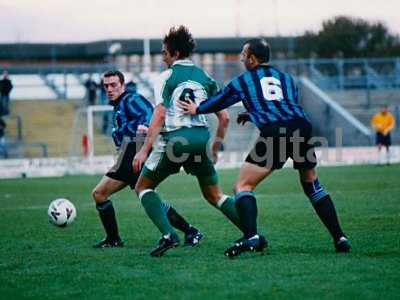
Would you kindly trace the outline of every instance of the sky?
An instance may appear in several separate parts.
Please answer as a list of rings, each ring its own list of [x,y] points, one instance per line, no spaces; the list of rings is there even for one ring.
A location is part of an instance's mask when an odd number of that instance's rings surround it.
[[[306,30],[317,31],[321,28],[323,21],[338,15],[343,15],[361,18],[371,22],[382,21],[393,34],[400,35],[400,0],[231,0],[95,0],[0,0],[0,43],[33,42],[87,42],[107,39],[152,38],[161,38],[171,26],[183,24],[189,27],[195,37],[256,36],[293,36],[303,34]]]

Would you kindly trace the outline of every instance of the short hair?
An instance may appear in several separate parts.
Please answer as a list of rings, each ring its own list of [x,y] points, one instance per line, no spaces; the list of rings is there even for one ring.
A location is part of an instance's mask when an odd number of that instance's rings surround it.
[[[268,43],[265,39],[261,38],[256,38],[248,40],[247,40],[244,45],[248,44],[249,54],[253,54],[255,56],[259,63],[268,63],[270,59],[270,47]]]
[[[171,27],[168,33],[164,37],[163,42],[172,56],[179,50],[179,58],[184,58],[189,57],[192,53],[196,45],[191,33],[189,31],[187,27],[181,25],[178,27]]]
[[[121,84],[124,84],[125,80],[123,73],[117,70],[108,70],[110,71],[106,71],[103,75],[103,78],[109,77],[116,76],[118,77]]]

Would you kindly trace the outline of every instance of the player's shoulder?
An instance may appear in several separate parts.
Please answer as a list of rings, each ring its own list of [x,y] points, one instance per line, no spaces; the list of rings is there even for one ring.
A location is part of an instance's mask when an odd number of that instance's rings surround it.
[[[171,78],[176,70],[172,69],[174,68],[170,68],[160,73],[156,80],[160,83],[163,82],[165,82]]]
[[[202,68],[195,64],[192,60],[188,59],[181,59],[183,60],[179,60],[174,63],[171,68],[173,71],[174,72],[180,73],[181,71],[186,72],[187,72],[189,69],[191,73],[200,73],[206,75],[206,74],[209,76]]]
[[[273,65],[268,65],[267,67],[270,73],[278,74],[279,77],[288,78],[294,81],[294,77],[289,73],[284,71]]]

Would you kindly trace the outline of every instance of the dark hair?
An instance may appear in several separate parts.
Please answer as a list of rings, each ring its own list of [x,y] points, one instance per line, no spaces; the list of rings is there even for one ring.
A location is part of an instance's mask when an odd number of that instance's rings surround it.
[[[249,48],[249,54],[253,54],[255,56],[259,63],[268,63],[270,59],[270,47],[266,40],[261,38],[255,38],[247,41],[244,43],[249,45],[248,50]]]
[[[110,71],[106,71],[103,75],[103,78],[108,77],[114,76],[118,76],[119,80],[121,84],[124,84],[125,81],[124,76],[120,71],[116,70],[108,70]]]
[[[192,35],[186,27],[182,25],[178,27],[174,27],[170,28],[168,34],[164,36],[163,43],[167,48],[171,55],[175,55],[176,51],[179,51],[179,58],[185,58],[191,55],[196,45]]]

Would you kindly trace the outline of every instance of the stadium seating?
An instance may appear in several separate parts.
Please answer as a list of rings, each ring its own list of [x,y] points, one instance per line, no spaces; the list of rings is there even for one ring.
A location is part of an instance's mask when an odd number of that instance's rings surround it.
[[[54,92],[50,87],[45,84],[42,78],[38,75],[12,75],[11,77],[14,87],[11,94],[12,100],[38,100],[55,99],[57,95]]]
[[[373,89],[369,90],[363,89],[351,89],[349,90],[345,90],[327,91],[327,94],[331,96],[335,101],[341,105],[367,127],[370,127],[370,121],[373,115],[378,111],[380,106],[384,104],[388,104],[390,110],[397,120],[399,122],[400,99],[398,95],[400,94],[400,89]],[[393,143],[400,143],[400,132],[397,130],[393,130],[392,135]],[[397,124],[397,128],[399,128],[400,124]]]

